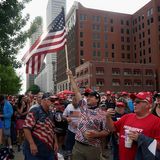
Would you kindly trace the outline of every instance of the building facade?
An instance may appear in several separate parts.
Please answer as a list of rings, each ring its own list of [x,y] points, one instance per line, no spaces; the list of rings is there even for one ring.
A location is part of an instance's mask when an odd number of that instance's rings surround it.
[[[34,45],[33,44],[42,33],[43,31],[43,25],[42,24],[38,26],[37,31],[33,34],[31,35],[30,42],[30,46]],[[35,84],[34,80],[35,80],[36,75],[30,74],[26,74],[26,90],[31,86]]]
[[[56,83],[56,79],[57,65],[57,53],[52,53],[54,54],[50,54],[46,56],[46,65],[45,69],[47,74],[46,79],[47,77],[47,86],[46,91],[50,92],[51,91],[55,93],[56,91],[56,86],[55,88]],[[63,6],[65,11],[66,9],[66,0],[48,0],[47,8],[46,13],[46,18],[47,24],[46,22],[47,26],[46,26],[47,28],[50,24],[61,11],[61,9]]]
[[[130,91],[135,91],[133,85],[136,80],[138,85],[136,91],[144,90],[160,90],[159,86],[160,80],[160,66],[159,62],[160,58],[160,1],[156,0],[151,0],[151,1],[135,13],[133,15],[104,11],[93,9],[83,7],[79,2],[74,6],[72,8],[67,16],[66,25],[69,30],[67,36],[68,53],[69,61],[69,65],[73,72],[77,71],[82,64],[91,60],[93,65],[103,64],[104,72],[107,72],[107,68],[111,68],[109,69],[110,75],[103,74],[105,82],[105,88],[115,89],[115,91],[119,91],[121,89],[126,89],[125,83],[130,85]],[[58,86],[58,90],[63,90],[63,87],[69,86],[63,83],[67,83],[67,78],[65,74],[66,65],[65,58],[62,53],[58,53],[58,67],[57,76]],[[120,85],[123,84],[122,88],[110,87],[114,78],[116,81],[115,75],[112,74],[112,69],[120,70]],[[125,79],[123,72],[125,73],[125,69],[132,74],[138,72],[140,77],[137,77],[137,79],[132,78],[130,83],[125,81],[130,81],[131,78]],[[96,87],[91,84],[97,85],[102,83],[101,82],[97,83],[94,75],[89,81],[89,87]],[[145,73],[147,69],[151,76],[152,74],[153,82],[145,78]],[[148,86],[152,84],[153,85],[145,89],[144,86]],[[102,76],[103,75],[99,75],[101,80]],[[92,75],[96,74],[92,71]],[[79,76],[78,80],[82,78]],[[136,69],[140,68],[140,70]]]

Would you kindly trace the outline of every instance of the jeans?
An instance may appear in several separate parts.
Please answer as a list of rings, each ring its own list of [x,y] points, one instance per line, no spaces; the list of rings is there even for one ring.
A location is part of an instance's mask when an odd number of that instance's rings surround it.
[[[32,155],[30,151],[30,148],[28,142],[25,140],[23,144],[23,152],[25,159],[23,160],[54,160],[54,152],[53,150],[49,150],[45,144],[38,140],[38,141],[34,139],[35,143],[36,144],[38,149],[38,153],[36,155]]]
[[[65,150],[68,151],[72,151],[73,147],[75,143],[75,133],[74,133],[69,130],[67,130],[66,138],[65,145]]]

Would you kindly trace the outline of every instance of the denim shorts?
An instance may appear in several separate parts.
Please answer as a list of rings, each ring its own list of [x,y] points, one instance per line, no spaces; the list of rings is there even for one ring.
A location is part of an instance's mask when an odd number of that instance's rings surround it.
[[[6,137],[10,137],[11,135],[11,133],[10,128],[3,128],[3,135]]]
[[[3,123],[0,119],[0,129],[3,128]]]

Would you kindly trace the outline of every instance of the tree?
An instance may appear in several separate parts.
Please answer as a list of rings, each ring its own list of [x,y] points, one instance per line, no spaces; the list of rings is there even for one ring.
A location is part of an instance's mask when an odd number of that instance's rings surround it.
[[[13,67],[11,66],[5,67],[7,66],[0,65],[0,93],[5,94],[9,94],[11,95],[18,94],[21,88],[21,81],[20,77],[17,76],[15,71]]]
[[[42,21],[42,17],[38,16],[36,17],[35,18],[31,24],[29,29],[28,32],[28,36],[31,37],[33,33],[34,34],[38,29],[40,25],[41,26],[43,22]]]
[[[30,86],[28,90],[26,91],[29,92],[31,91],[32,94],[38,94],[39,91],[40,93],[40,87],[39,86],[34,84],[35,85]]]
[[[0,64],[3,65],[8,66],[12,66],[15,68],[17,68],[21,66],[21,63],[17,61],[16,57],[18,53],[18,52],[24,45],[24,43],[29,35],[27,31],[22,31],[22,30],[29,18],[29,17],[28,13],[24,18],[22,15],[22,11],[25,7],[25,4],[32,0],[2,0],[4,1],[0,1]]]

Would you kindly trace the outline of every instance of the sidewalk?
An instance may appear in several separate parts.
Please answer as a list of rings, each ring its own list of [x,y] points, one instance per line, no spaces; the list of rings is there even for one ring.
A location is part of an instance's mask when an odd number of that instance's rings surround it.
[[[18,153],[17,148],[16,146],[14,147],[13,148],[13,149],[15,153],[15,155],[14,160],[24,160],[23,154],[21,149],[20,153],[19,151]]]

